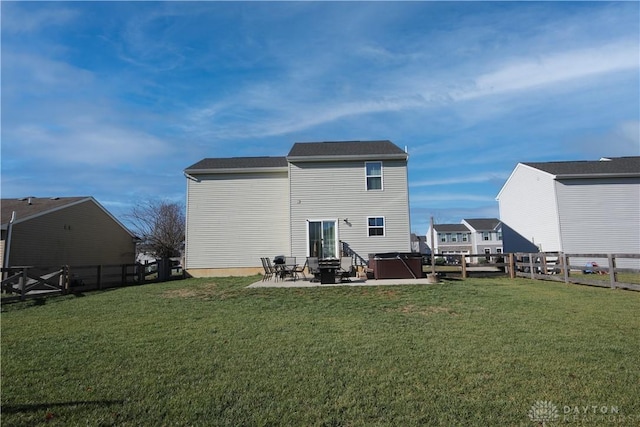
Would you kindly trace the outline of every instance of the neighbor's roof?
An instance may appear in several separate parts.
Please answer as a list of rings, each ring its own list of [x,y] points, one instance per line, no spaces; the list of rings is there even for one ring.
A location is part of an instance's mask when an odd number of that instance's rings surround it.
[[[500,224],[500,220],[496,218],[485,218],[481,219],[465,219],[463,220],[476,231],[490,231],[495,230],[498,225]]]
[[[573,161],[551,162],[531,162],[523,163],[524,165],[538,169],[553,175],[559,178],[584,177],[627,176],[640,176],[640,156],[624,157],[603,159],[596,161]]]
[[[439,232],[470,232],[470,230],[463,224],[434,224],[434,229]]]
[[[14,224],[32,219],[32,218],[85,202],[91,202],[98,206],[104,213],[110,217],[125,230],[134,237],[134,234],[91,196],[73,197],[36,197],[35,196],[20,198],[8,198],[0,200],[1,206],[1,229],[6,230],[14,212],[15,216]]]
[[[0,199],[1,207],[1,222],[3,229],[10,222],[13,212],[15,212],[17,220],[21,220],[50,211],[56,210],[65,206],[90,199],[90,197],[64,197],[44,198],[36,197],[14,198]]]
[[[386,140],[378,141],[345,141],[323,142],[299,142],[295,143],[287,156],[288,161],[332,160],[339,159],[401,159],[406,160],[408,156],[406,152],[390,141]]]
[[[277,169],[283,168],[286,169],[288,164],[285,157],[268,157],[243,157],[221,158],[206,158],[185,169],[185,172],[190,173],[216,172],[233,171],[238,171],[241,169],[246,169],[255,170],[276,168]]]

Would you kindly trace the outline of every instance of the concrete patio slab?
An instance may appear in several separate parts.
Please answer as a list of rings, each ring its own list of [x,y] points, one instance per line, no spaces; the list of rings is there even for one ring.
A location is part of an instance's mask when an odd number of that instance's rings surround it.
[[[334,284],[322,284],[319,282],[312,282],[304,279],[295,281],[291,280],[280,281],[270,280],[256,282],[248,286],[248,288],[294,288],[317,287],[361,286],[380,286],[403,285],[430,285],[433,283],[429,283],[427,278],[409,279],[381,279],[377,280],[373,279],[361,279],[353,278],[352,280]]]

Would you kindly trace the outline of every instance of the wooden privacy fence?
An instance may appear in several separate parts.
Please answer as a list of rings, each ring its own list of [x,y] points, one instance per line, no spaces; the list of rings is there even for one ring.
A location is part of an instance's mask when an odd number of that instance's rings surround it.
[[[440,258],[447,261],[445,265],[436,267],[437,272],[450,271],[459,272],[464,279],[472,275],[507,274],[512,278],[521,277],[537,279],[560,281],[567,283],[581,284],[604,287],[628,289],[640,291],[640,254],[568,254],[556,252],[530,253],[436,254],[436,259]]]
[[[562,281],[566,283],[582,284],[594,286],[628,289],[640,291],[640,254],[570,254],[554,252],[556,253],[523,253],[509,254],[512,258],[511,277],[524,277],[535,279]]]
[[[49,267],[19,266],[2,269],[2,276],[1,289],[4,294],[13,294],[22,298],[52,294],[64,294],[72,292],[80,292],[156,282],[183,278],[183,272],[180,266],[172,266],[169,260],[158,260],[144,264],[137,263],[133,264]]]

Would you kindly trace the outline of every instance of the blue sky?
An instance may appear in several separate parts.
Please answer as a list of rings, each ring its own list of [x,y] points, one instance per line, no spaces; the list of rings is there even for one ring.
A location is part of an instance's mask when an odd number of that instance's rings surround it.
[[[412,230],[424,235],[431,215],[439,222],[459,222],[463,218],[498,217],[497,194],[518,161],[595,160],[601,157],[640,155],[640,4],[636,2],[189,2],[2,2],[1,197],[92,195],[120,219],[140,199],[160,198],[184,203],[186,185],[182,170],[205,157],[286,155],[293,142],[388,139],[408,150]]]

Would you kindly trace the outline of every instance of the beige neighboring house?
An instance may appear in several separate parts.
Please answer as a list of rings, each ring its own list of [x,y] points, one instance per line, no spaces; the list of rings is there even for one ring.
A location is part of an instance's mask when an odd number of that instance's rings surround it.
[[[17,199],[1,199],[1,245],[3,266],[22,266],[55,267],[63,265],[77,266],[130,264],[135,262],[135,236],[92,197],[65,197],[45,198],[29,197]]]

